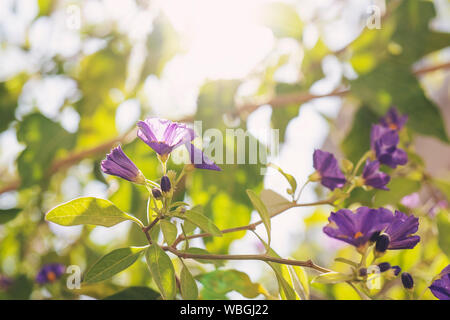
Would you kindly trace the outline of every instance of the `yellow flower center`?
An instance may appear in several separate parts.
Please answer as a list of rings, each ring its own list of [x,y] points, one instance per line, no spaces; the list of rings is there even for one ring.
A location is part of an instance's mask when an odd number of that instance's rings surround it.
[[[56,274],[54,272],[50,271],[49,273],[48,271],[47,278],[50,282],[52,282],[56,280]]]
[[[362,233],[358,231],[356,234],[355,232],[354,239],[357,239],[363,236],[363,233]]]

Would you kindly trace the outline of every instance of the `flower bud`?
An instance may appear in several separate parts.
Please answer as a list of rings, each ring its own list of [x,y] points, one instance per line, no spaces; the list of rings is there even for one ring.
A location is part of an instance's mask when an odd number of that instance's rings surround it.
[[[403,272],[401,276],[402,283],[404,288],[408,290],[409,290],[413,289],[414,285],[414,281],[411,275],[412,274],[406,273],[408,272]]]
[[[401,268],[398,266],[393,266],[386,272],[385,277],[389,280],[391,280],[397,277],[401,271]]]
[[[153,188],[152,190],[152,194],[155,199],[160,199],[162,196],[161,190],[157,188]]]
[[[358,270],[358,274],[360,277],[364,277],[367,276],[367,268],[363,268],[365,267],[361,268]]]
[[[170,192],[171,188],[171,183],[169,177],[165,175],[161,179],[161,188],[162,192],[166,193]]]
[[[353,170],[354,166],[352,162],[351,161],[347,159],[343,159],[341,162],[341,166],[343,170],[345,173],[349,173]]]
[[[385,262],[378,264],[378,267],[380,271],[380,272],[384,272],[389,270],[391,267],[390,263],[386,262]]]

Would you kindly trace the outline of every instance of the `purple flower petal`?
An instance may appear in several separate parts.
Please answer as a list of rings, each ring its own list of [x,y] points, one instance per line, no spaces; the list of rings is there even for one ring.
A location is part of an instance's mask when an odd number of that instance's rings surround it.
[[[380,122],[383,126],[392,130],[398,131],[403,128],[409,116],[405,115],[401,115],[395,107],[391,107],[386,114],[380,121]]]
[[[314,151],[313,158],[313,166],[320,175],[322,185],[332,190],[336,188],[340,188],[344,186],[346,182],[345,176],[340,169],[337,161],[333,154],[318,149]]]
[[[190,160],[193,165],[194,163],[194,167],[200,169],[205,169],[210,170],[221,171],[221,168],[215,164],[213,160],[212,160],[203,153],[200,149],[196,148],[193,144],[189,143],[185,143],[186,147],[189,152],[190,156]]]
[[[390,180],[390,176],[383,172],[379,171],[380,163],[378,160],[373,161],[367,160],[362,174],[365,184],[372,187],[385,190],[390,190],[386,186]]]
[[[371,147],[375,152],[376,157],[380,163],[395,168],[399,165],[403,165],[407,163],[408,158],[406,152],[396,147],[399,141],[399,137],[397,131],[391,130],[381,125],[373,125],[371,133]]]
[[[392,213],[381,210],[371,209],[367,207],[359,207],[354,214],[350,209],[342,209],[336,212],[332,212],[329,218],[329,224],[323,228],[324,233],[331,237],[348,243],[358,248],[364,247],[368,242],[373,234],[377,232],[380,232],[386,228],[392,218]]]
[[[441,271],[438,279],[434,280],[430,287],[429,287],[431,291],[435,297],[441,300],[450,300],[450,265],[449,265]]]
[[[394,218],[390,224],[384,232],[389,235],[390,239],[390,244],[388,249],[392,250],[405,249],[410,249],[414,248],[416,244],[420,241],[420,237],[412,234],[417,233],[419,224],[419,219],[412,215],[408,216],[404,213],[396,210],[395,213]]]
[[[145,178],[138,168],[136,166],[125,154],[121,148],[121,145],[111,150],[110,154],[107,155],[105,160],[101,161],[101,167],[102,171],[108,174],[120,177],[127,180],[132,182],[141,184],[145,183]]]
[[[139,121],[137,124],[139,128],[137,135],[141,139],[155,151],[160,155],[166,155],[172,152],[172,150],[180,146],[181,145],[191,141],[195,138],[195,134],[194,130],[189,128],[184,124],[170,121],[171,120],[156,118],[149,118],[143,121]]]

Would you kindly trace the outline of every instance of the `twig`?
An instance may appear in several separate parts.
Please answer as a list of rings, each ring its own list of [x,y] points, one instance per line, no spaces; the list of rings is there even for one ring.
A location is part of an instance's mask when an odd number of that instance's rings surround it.
[[[181,258],[186,259],[197,259],[220,260],[256,260],[276,263],[288,265],[305,267],[313,269],[323,273],[331,272],[331,270],[321,267],[317,265],[310,260],[304,261],[285,259],[273,257],[266,255],[236,255],[202,254],[193,254],[181,251],[168,246],[167,246],[161,248],[172,253]]]
[[[272,218],[278,215],[291,208],[297,207],[301,207],[321,205],[325,204],[332,205],[331,200],[324,200],[316,202],[308,203],[291,203],[288,207],[280,209],[271,215],[270,218]],[[264,221],[260,220],[256,222],[248,225],[237,227],[221,230],[221,233],[224,234],[241,231],[248,230],[255,230],[257,226]],[[213,235],[209,233],[201,233],[186,237],[182,234],[179,235],[172,245],[174,249],[179,243],[183,241],[197,238],[212,237]]]

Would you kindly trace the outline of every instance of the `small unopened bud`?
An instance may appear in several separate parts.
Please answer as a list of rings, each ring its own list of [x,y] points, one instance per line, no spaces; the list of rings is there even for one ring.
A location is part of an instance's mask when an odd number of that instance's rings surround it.
[[[349,173],[353,170],[354,165],[353,164],[350,160],[346,159],[343,159],[341,163],[341,166],[344,172]]]
[[[380,272],[384,272],[390,269],[391,267],[390,263],[386,262],[385,262],[378,264],[378,267],[380,271]]]
[[[386,234],[382,234],[380,235],[379,235],[375,245],[375,252],[377,256],[379,256],[385,253],[390,243],[390,239],[388,235]]]
[[[160,189],[156,188],[153,188],[152,190],[152,194],[155,199],[160,199],[162,197],[162,193]]]
[[[413,289],[414,285],[414,281],[411,275],[412,274],[406,273],[408,272],[403,272],[401,276],[402,283],[404,288],[408,290],[409,290]]]
[[[161,188],[162,192],[167,193],[171,191],[171,183],[169,177],[165,175],[161,179]]]
[[[367,276],[367,268],[363,268],[365,267],[361,268],[358,270],[358,274],[360,277],[364,277]]]
[[[385,277],[389,280],[391,280],[395,278],[400,274],[401,270],[402,269],[398,266],[393,266],[386,272]]]
[[[399,276],[397,275],[401,272],[401,268],[398,266],[393,266],[392,265],[391,270],[393,270],[394,275],[397,276]]]

